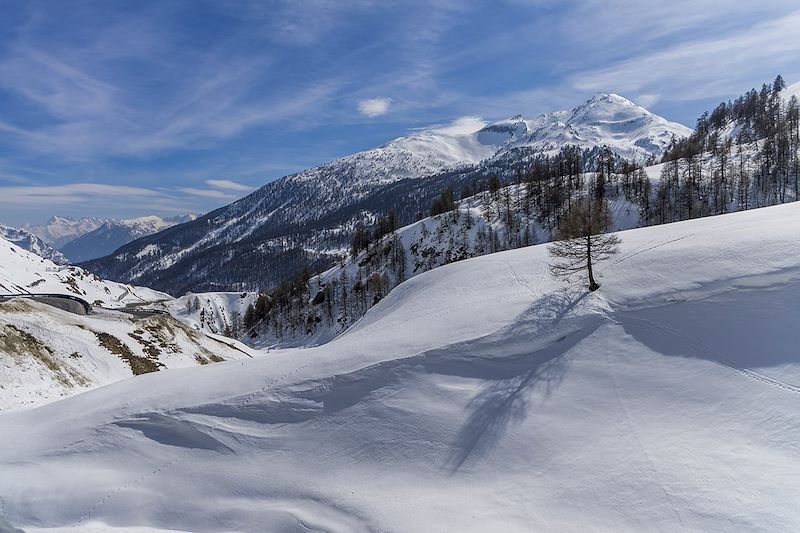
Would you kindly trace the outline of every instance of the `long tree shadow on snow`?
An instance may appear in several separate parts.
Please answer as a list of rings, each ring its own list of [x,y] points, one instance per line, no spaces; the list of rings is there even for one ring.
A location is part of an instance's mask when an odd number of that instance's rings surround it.
[[[800,296],[800,283],[795,281],[771,287],[732,290],[700,299],[674,302],[648,308],[617,310],[614,315],[628,334],[655,352],[665,355],[713,360],[738,369],[773,367],[800,362],[800,353],[797,349],[796,336],[800,326],[800,315],[797,311],[797,303]]]
[[[565,292],[547,296],[539,300],[511,326],[480,341],[470,348],[474,352],[461,360],[470,362],[470,372],[459,372],[458,374],[492,381],[469,403],[467,418],[455,437],[445,467],[452,473],[457,472],[470,457],[487,455],[512,423],[524,418],[530,406],[530,400],[534,392],[541,392],[540,397],[546,400],[561,382],[568,368],[570,350],[595,331],[601,322],[601,317],[596,315],[580,317],[577,321],[564,320],[580,301],[586,297],[586,293],[576,296]],[[436,364],[430,369],[447,374],[447,369],[435,368],[446,359],[435,359]]]
[[[448,465],[454,471],[472,454],[490,444],[499,436],[510,419],[523,413],[527,393],[537,387],[545,387],[546,394],[559,383],[567,365],[562,355],[593,331],[599,323],[599,317],[582,317],[575,321],[564,319],[587,296],[584,291],[570,293],[565,291],[541,298],[510,325],[488,336],[439,348],[408,358],[388,360],[353,372],[289,387],[266,390],[248,399],[246,403],[216,403],[180,409],[174,414],[198,414],[222,418],[234,418],[262,424],[300,423],[333,414],[356,405],[369,395],[398,381],[405,373],[423,371],[427,373],[482,379],[492,383],[470,404],[471,413],[467,422],[460,432]]]

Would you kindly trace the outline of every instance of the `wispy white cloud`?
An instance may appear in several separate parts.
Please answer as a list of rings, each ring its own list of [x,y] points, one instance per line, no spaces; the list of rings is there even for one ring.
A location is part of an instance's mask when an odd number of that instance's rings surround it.
[[[0,172],[0,182],[3,182],[18,185],[30,185],[34,184],[34,181],[26,177],[13,174],[9,174]]]
[[[100,216],[128,217],[149,214],[174,215],[200,211],[205,212],[235,199],[235,195],[230,195],[223,192],[201,189],[179,188],[150,189],[138,187],[92,183],[71,183],[67,184],[44,186],[0,186],[0,216],[3,222],[13,225],[36,219],[45,219],[54,214],[82,216],[89,214]]]
[[[0,186],[0,206],[17,209],[23,208],[36,209],[47,208],[56,210],[67,206],[80,205],[90,205],[97,202],[110,203],[148,203],[156,200],[169,198],[169,196],[154,190],[128,186],[93,183],[74,183],[70,184],[45,186]]]
[[[371,118],[373,118],[384,115],[388,112],[392,102],[392,99],[387,97],[379,97],[375,98],[371,98],[359,101],[358,103],[358,109],[361,114]]]
[[[250,5],[249,15],[261,17],[265,22],[273,39],[283,44],[290,43],[294,45],[307,46],[316,43],[325,38],[338,26],[345,20],[355,14],[376,4],[375,0],[349,0],[345,2],[337,0],[279,0],[274,3],[256,2]]]
[[[338,86],[336,79],[313,80],[307,84],[261,94],[255,90],[271,72],[271,60],[268,54],[250,53],[231,57],[231,52],[212,48],[204,53],[176,48],[169,37],[149,20],[137,18],[128,23],[116,23],[117,40],[110,43],[108,31],[88,32],[85,38],[55,45],[33,32],[22,31],[5,54],[0,54],[0,87],[38,111],[43,119],[31,124],[5,116],[0,124],[0,135],[30,153],[43,153],[73,160],[88,160],[109,156],[151,157],[169,150],[202,148],[235,136],[250,128],[290,120],[326,106]],[[151,81],[145,81],[119,68],[122,59],[143,64]],[[118,58],[121,52],[135,57]]]
[[[97,195],[107,197],[151,197],[159,195],[157,191],[150,189],[120,185],[115,185],[96,183],[72,183],[63,185],[4,187],[0,188],[0,201],[9,202],[21,198],[52,198],[56,200],[65,196],[82,195]]]
[[[752,79],[754,69],[763,73],[762,81],[770,81],[767,77],[783,71],[784,75],[800,76],[800,65],[790,59],[800,54],[800,40],[796,37],[800,25],[800,11],[793,11],[778,17],[729,34],[708,38],[700,37],[691,41],[678,43],[598,69],[581,72],[571,78],[574,88],[586,91],[614,90],[632,95],[641,101],[656,95],[673,100],[687,100],[728,96],[748,90],[747,80]]]
[[[205,183],[211,187],[227,190],[239,192],[245,192],[252,191],[253,187],[242,184],[236,182],[231,180],[219,179],[208,179]]]
[[[637,104],[646,108],[650,107],[656,104],[660,100],[662,96],[656,93],[641,93],[634,97]]]
[[[209,198],[224,199],[231,199],[235,198],[235,196],[225,192],[217,190],[207,189],[202,189],[190,187],[184,187],[177,189],[182,193]]]

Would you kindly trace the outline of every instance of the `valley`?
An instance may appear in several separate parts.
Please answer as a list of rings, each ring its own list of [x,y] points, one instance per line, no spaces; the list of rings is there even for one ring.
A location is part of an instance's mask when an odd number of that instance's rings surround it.
[[[154,1],[32,0],[4,3],[0,24],[0,533],[757,532],[800,532],[800,350],[800,65],[800,10],[779,0],[725,4],[708,0],[573,2]]]

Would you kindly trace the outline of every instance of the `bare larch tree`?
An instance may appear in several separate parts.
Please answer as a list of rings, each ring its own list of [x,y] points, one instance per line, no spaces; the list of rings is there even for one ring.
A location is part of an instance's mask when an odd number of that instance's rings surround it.
[[[588,272],[589,290],[596,291],[600,285],[595,281],[593,273],[593,263],[607,259],[618,252],[618,246],[621,241],[617,235],[609,233],[613,220],[607,201],[584,197],[573,205],[562,218],[555,236],[557,240],[549,246],[548,253],[557,260],[551,267],[551,272],[556,276],[566,279],[585,270]]]

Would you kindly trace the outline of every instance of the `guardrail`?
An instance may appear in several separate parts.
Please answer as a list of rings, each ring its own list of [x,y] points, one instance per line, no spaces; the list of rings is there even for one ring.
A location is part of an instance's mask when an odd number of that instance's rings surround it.
[[[76,296],[64,294],[36,293],[21,293],[17,294],[10,294],[0,295],[0,301],[15,298],[23,298],[35,300],[72,313],[81,315],[85,315],[91,312],[92,306],[85,300]]]

